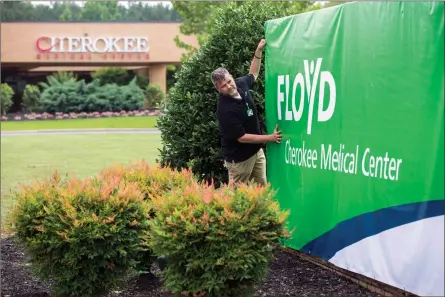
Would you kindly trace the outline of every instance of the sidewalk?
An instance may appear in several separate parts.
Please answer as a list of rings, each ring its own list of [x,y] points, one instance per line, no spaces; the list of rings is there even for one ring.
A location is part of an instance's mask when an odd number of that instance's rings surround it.
[[[34,130],[21,130],[5,131],[1,131],[1,136],[9,136],[32,135],[42,135],[47,134],[45,135],[51,134],[56,135],[65,134],[99,134],[114,133],[149,134],[160,134],[159,130],[155,128],[95,128],[93,129],[68,129]]]

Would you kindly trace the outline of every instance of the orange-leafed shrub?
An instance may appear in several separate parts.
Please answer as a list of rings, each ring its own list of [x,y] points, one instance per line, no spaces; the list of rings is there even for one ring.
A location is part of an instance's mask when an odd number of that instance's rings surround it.
[[[160,196],[153,197],[152,201],[156,210],[156,217],[150,221],[150,237],[149,244],[154,254],[167,256],[167,266],[162,274],[166,289],[189,296],[243,296],[252,291],[254,284],[262,280],[266,275],[273,248],[280,238],[288,237],[285,221],[289,212],[280,210],[278,203],[273,199],[275,194],[269,186],[241,185],[236,188],[227,185],[217,189],[211,186],[194,183],[184,189],[175,189]]]
[[[55,281],[54,293],[69,296],[97,296],[114,288],[135,266],[142,249],[144,234],[149,228],[149,206],[138,184],[125,181],[121,176],[113,175],[81,180],[74,177],[63,181],[56,172],[51,178],[23,188],[15,194],[16,204],[12,214],[11,222],[18,239],[25,247],[37,272],[41,277]]]
[[[194,179],[192,172],[186,169],[180,170],[182,171],[173,170],[167,167],[155,166],[151,166],[144,161],[139,161],[128,166],[118,165],[106,169],[102,171],[98,175],[100,179],[111,179],[116,178],[121,179],[125,182],[130,183],[136,183],[139,189],[142,193],[150,208],[148,212],[149,217],[152,218],[156,215],[156,211],[153,206],[150,200],[161,197],[166,193],[173,189],[179,190],[191,185]],[[149,271],[151,264],[155,261],[156,257],[153,256],[150,249],[147,245],[144,245],[137,259],[138,263],[135,270],[142,272]]]
[[[191,184],[195,180],[192,172],[186,169],[180,170],[182,171],[173,170],[167,167],[155,166],[151,166],[144,161],[138,161],[127,166],[123,165],[116,165],[99,172],[99,178],[105,178],[116,177],[121,178],[127,182],[134,182],[138,184],[139,189],[143,192],[145,199],[150,200],[154,197],[157,197],[173,189],[182,189]]]

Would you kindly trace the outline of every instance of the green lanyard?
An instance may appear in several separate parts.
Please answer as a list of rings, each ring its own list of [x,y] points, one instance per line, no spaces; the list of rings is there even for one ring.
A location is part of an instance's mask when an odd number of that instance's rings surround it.
[[[247,101],[245,102],[247,109],[247,116],[253,116],[253,113],[252,108],[251,110],[247,102]]]

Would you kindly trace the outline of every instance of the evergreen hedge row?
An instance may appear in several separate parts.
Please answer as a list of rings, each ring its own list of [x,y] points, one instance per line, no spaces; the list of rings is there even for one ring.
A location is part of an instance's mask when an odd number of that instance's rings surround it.
[[[136,77],[127,85],[108,84],[102,85],[98,80],[94,80],[90,83],[87,83],[83,80],[68,80],[50,86],[41,93],[39,105],[40,111],[50,113],[63,112],[61,113],[80,112],[92,112],[119,111],[123,110],[127,111],[142,110],[145,98],[143,90],[136,84]]]

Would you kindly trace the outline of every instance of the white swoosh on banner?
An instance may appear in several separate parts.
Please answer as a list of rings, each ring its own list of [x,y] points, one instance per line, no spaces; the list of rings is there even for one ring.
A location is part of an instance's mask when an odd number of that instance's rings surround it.
[[[373,236],[364,239],[337,252],[329,261],[342,268],[361,274],[420,296],[444,296],[444,215],[421,220],[390,229]]]

